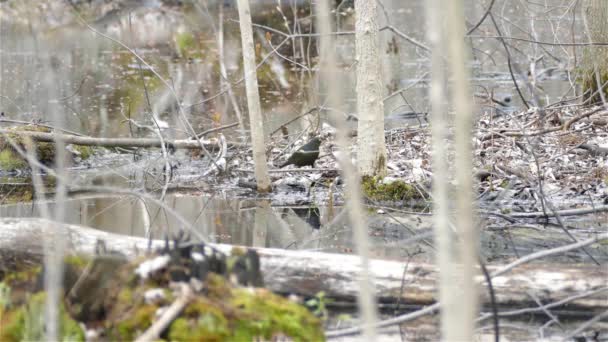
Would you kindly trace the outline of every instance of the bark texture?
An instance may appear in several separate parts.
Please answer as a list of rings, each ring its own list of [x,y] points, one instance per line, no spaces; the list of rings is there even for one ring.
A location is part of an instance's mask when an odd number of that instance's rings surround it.
[[[256,66],[254,45],[252,29],[251,10],[250,12],[249,0],[238,0],[239,21],[241,33],[243,59],[249,115],[253,149],[253,158],[255,166],[255,174],[258,192],[269,192],[271,187],[265,153],[264,134],[263,120],[258,89],[258,81],[256,71]]]
[[[358,150],[357,154],[359,171],[363,175],[377,175],[384,176],[386,172],[387,155],[384,137],[384,109],[382,91],[382,84],[380,54],[378,37],[377,8],[376,1],[362,0],[355,0],[356,22],[356,33],[357,81],[356,89],[357,95],[358,131]]]

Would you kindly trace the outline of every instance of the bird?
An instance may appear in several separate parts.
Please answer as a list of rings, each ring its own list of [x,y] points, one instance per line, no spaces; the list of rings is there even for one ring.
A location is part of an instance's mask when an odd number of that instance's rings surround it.
[[[294,165],[298,167],[302,167],[308,165],[314,168],[314,164],[317,159],[319,155],[319,149],[321,142],[320,137],[315,137],[292,154],[279,168],[282,168],[288,165]]]

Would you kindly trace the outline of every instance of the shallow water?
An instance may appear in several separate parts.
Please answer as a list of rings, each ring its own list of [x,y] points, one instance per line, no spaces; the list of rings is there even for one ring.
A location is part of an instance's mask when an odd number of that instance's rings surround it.
[[[235,106],[242,112],[246,106],[241,79],[238,27],[234,7],[226,7],[220,12],[216,2],[210,2],[208,7],[178,11],[162,9],[156,2],[148,2],[148,6],[127,9],[116,16],[99,16],[90,21],[96,30],[120,40],[135,50],[146,61],[146,65],[123,47],[93,32],[59,9],[29,17],[29,26],[10,19],[7,7],[0,7],[3,20],[0,24],[0,107],[6,119],[47,122],[77,132],[97,137],[154,136],[160,131],[167,138],[185,137],[193,133],[183,120],[189,121],[196,132],[240,121]],[[344,224],[317,229],[317,218],[301,217],[295,208],[265,208],[225,191],[214,194],[168,195],[166,204],[185,217],[197,231],[216,242],[269,247],[311,249],[338,252],[352,252],[351,234]],[[312,69],[301,67],[314,57],[314,42],[295,40],[286,44],[291,55],[280,57],[273,55],[261,70],[260,87],[266,132],[270,132],[311,107],[310,97],[323,96]],[[387,128],[424,124],[424,120],[404,113],[428,113],[428,52],[405,41],[385,29],[380,36],[384,62]],[[126,197],[90,197],[70,200],[67,204],[67,221],[125,234],[160,237],[183,228],[155,205]],[[471,62],[472,82],[479,111],[508,111],[522,108],[522,102],[515,92],[502,47],[497,40],[481,38],[494,35],[492,27],[486,21],[469,40],[474,46]],[[510,41],[522,81],[529,69],[534,73],[539,98],[545,105],[576,94],[568,72],[578,51],[554,46],[539,46],[517,41]],[[548,9],[566,2],[555,0],[527,6],[518,1],[504,1],[496,10],[504,18],[500,23],[505,35],[549,41],[584,38],[579,17],[574,24],[576,34],[570,35],[571,17],[563,6],[541,18]],[[385,9],[380,25],[391,25],[418,41],[425,42],[424,1],[383,1]],[[133,159],[123,158],[95,164],[92,170],[74,172],[79,182],[122,187],[140,186],[146,170],[135,175],[123,171],[136,168]],[[397,222],[371,229],[375,256],[398,258],[417,256],[425,249],[421,240],[405,247],[399,245],[413,236],[396,228]],[[335,42],[343,68],[336,73],[342,82],[349,112],[355,112],[353,35],[340,35]],[[284,29],[282,13],[271,6],[256,8],[253,21]],[[305,10],[293,12],[288,5],[284,10],[292,25],[289,30],[305,32],[311,22]],[[0,206],[1,216],[37,216],[37,209],[31,203]],[[486,4],[472,0],[467,6],[468,22],[474,24],[483,13]],[[353,15],[346,5],[339,15],[339,30],[344,32],[353,30]],[[264,56],[281,42],[281,35],[273,34],[270,40],[259,39],[260,56]],[[228,80],[234,83],[234,98],[230,97],[219,71],[218,56],[221,51]],[[325,225],[340,213],[320,206],[318,223]],[[182,167],[194,174],[198,164],[187,157],[182,159]],[[289,134],[295,134],[309,123],[297,122],[289,125]],[[229,140],[239,138],[241,134],[237,128],[223,131]],[[225,33],[222,50],[214,37],[219,28]],[[482,98],[488,94],[509,105],[504,107]],[[167,88],[151,70],[161,75],[173,88]],[[520,82],[526,99],[531,99],[524,83]],[[528,56],[543,57],[533,64]],[[416,228],[429,228],[426,224],[411,224]],[[301,26],[293,25],[295,12]],[[256,217],[266,219],[256,226]],[[216,20],[224,18],[221,28]],[[100,177],[100,172],[114,176]]]

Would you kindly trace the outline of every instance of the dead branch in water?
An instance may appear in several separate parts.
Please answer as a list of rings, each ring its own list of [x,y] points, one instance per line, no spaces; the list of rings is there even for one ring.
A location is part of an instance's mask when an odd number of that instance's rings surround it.
[[[67,144],[71,144],[87,146],[112,147],[135,148],[159,148],[163,145],[160,139],[146,138],[101,138],[86,136],[79,136],[68,134],[62,134],[41,132],[29,131],[18,131],[14,130],[0,129],[0,134],[4,134],[17,135],[30,138],[39,142],[55,142],[58,137],[63,140]],[[219,141],[215,139],[204,140],[204,139],[197,140],[193,139],[177,139],[173,140],[165,139],[164,142],[166,146],[178,149],[201,149],[201,144],[208,149],[219,149]],[[227,144],[230,147],[246,147],[243,143],[232,142]]]

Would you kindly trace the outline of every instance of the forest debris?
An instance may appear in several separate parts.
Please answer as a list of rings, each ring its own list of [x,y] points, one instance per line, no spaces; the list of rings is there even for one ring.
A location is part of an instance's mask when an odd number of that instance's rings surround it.
[[[259,287],[263,285],[258,256],[255,251],[232,247],[229,255],[209,245],[184,241],[178,238],[170,243],[158,241],[156,251],[150,256],[127,259],[116,251],[91,257],[80,254],[67,256],[64,286],[71,289],[65,299],[64,321],[77,328],[61,334],[63,340],[84,340],[82,331],[75,320],[90,329],[96,330],[96,335],[108,340],[129,340],[148,341],[163,338],[182,341],[197,340],[242,340],[269,339],[278,335],[289,337],[295,341],[323,341],[321,321],[301,305]],[[39,339],[43,334],[32,335],[22,313],[34,303],[31,298],[45,294],[39,281],[41,268],[15,270],[2,278],[1,286],[16,290],[1,303],[9,303],[0,307],[1,326],[10,328],[0,330],[0,341]],[[38,320],[43,317],[42,310],[36,310],[31,318]],[[95,249],[100,252],[98,239]],[[145,273],[135,271],[146,269]]]

